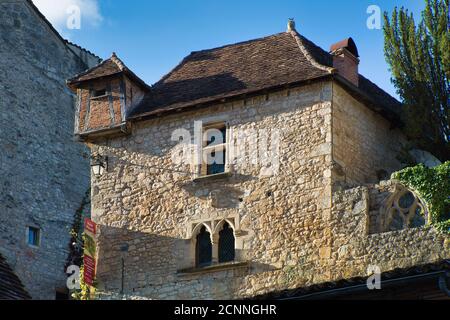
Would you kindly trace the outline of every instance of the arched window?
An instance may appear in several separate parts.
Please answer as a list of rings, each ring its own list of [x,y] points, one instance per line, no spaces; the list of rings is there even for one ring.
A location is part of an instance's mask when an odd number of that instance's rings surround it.
[[[219,263],[231,262],[235,260],[235,239],[233,230],[228,223],[225,223],[222,230],[219,233]]]
[[[387,214],[384,223],[384,231],[396,231],[411,228],[417,228],[426,225],[428,218],[428,213],[424,204],[419,197],[418,197],[410,190],[402,186],[399,186],[397,191],[388,203],[387,210]]]
[[[201,232],[197,235],[196,242],[196,267],[204,267],[212,265],[212,248],[211,237],[205,226],[203,226],[200,231]]]

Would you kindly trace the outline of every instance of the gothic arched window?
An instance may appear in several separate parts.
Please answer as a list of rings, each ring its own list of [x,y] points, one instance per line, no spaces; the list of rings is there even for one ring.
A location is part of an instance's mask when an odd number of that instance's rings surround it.
[[[231,262],[235,260],[235,241],[234,232],[228,223],[225,223],[222,230],[219,233],[219,263]]]
[[[387,206],[387,214],[384,223],[384,231],[396,231],[411,228],[417,228],[426,225],[428,218],[428,213],[424,204],[418,196],[410,190],[402,186],[398,186],[398,190],[393,196]]]
[[[205,226],[203,226],[200,231],[201,232],[197,235],[196,242],[196,267],[204,267],[212,265],[212,250],[211,235],[207,230]]]

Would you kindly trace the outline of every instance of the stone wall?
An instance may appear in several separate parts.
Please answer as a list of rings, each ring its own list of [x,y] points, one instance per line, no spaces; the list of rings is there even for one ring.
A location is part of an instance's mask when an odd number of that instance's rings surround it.
[[[284,288],[289,279],[286,269],[300,262],[304,265],[320,259],[322,247],[329,246],[329,230],[322,227],[324,217],[329,216],[331,203],[331,83],[321,83],[246,100],[219,105],[202,110],[136,123],[130,136],[101,142],[91,146],[92,150],[108,157],[108,173],[99,178],[93,178],[92,210],[95,221],[100,224],[98,279],[100,291],[121,292],[123,262],[123,294],[157,299],[180,298],[214,299],[242,297]],[[268,177],[262,164],[249,165],[249,154],[232,162],[232,177],[194,182],[190,165],[174,166],[171,158],[176,142],[170,141],[174,129],[183,128],[193,132],[194,122],[199,120],[206,122],[227,121],[235,139],[240,131],[251,130],[281,129],[281,136],[279,173]],[[195,225],[204,222],[213,227],[226,218],[234,223],[236,237],[237,259],[240,263],[205,272],[196,273],[179,271],[193,267],[192,238]],[[215,190],[219,200],[217,206],[212,206],[208,196]],[[322,280],[322,274],[313,274],[314,281]]]
[[[401,136],[391,136],[391,142],[385,143],[387,122],[364,107],[332,83],[324,82],[242,101],[223,104],[201,110],[135,123],[131,135],[90,144],[91,150],[109,157],[107,174],[92,179],[92,202],[93,218],[99,225],[98,287],[100,299],[122,298],[175,299],[225,299],[251,297],[269,292],[359,276],[365,276],[369,265],[379,266],[383,271],[441,260],[450,256],[449,248],[444,246],[445,237],[426,227],[382,233],[370,231],[371,220],[377,220],[375,208],[381,208],[379,193],[389,192],[389,188],[362,183],[367,179],[374,179],[374,168],[393,169],[397,165],[394,156],[381,158]],[[171,156],[177,142],[170,141],[173,131],[179,128],[194,131],[194,120],[208,122],[227,121],[234,138],[241,130],[276,128],[281,130],[280,171],[272,176],[265,175],[266,168],[260,165],[248,165],[249,155],[232,161],[232,177],[209,180],[193,180],[195,176],[190,166],[174,165]],[[218,266],[205,270],[193,269],[193,241],[197,224],[202,223],[213,231],[225,219],[232,221],[236,237],[236,264]],[[349,181],[360,186],[350,189],[337,188],[332,194],[333,177],[336,168],[332,154],[341,162]],[[347,112],[349,117],[357,117],[365,124],[346,123],[344,127],[342,112]],[[357,162],[356,158],[346,157],[343,151],[361,156],[365,151],[364,165]],[[333,131],[335,135],[345,134],[334,141],[332,150]],[[211,201],[212,191],[219,201]],[[360,136],[353,138],[352,132],[360,132]],[[251,145],[258,143],[259,137]]]
[[[402,147],[406,142],[404,135],[383,117],[377,114],[355,99],[338,84],[333,85],[333,159],[339,166],[339,170],[334,171],[333,179],[335,183],[340,182],[355,186],[367,183],[373,183],[389,178],[392,173],[402,168],[402,164],[397,159]]]
[[[334,192],[333,197],[333,206],[331,219],[327,222],[333,230],[331,252],[328,263],[331,270],[332,280],[362,276],[366,275],[368,265],[378,266],[382,272],[389,271],[398,268],[406,268],[441,261],[450,257],[450,248],[446,242],[447,237],[428,226],[401,230],[392,232],[372,231],[379,216],[384,214],[383,207],[387,198],[396,190],[394,181],[387,181],[374,185],[370,185]]]
[[[84,195],[89,187],[89,149],[73,141],[74,98],[65,84],[65,80],[91,66],[80,59],[49,27],[25,0],[0,1],[0,188],[0,250],[34,299],[55,299],[55,288],[65,288],[66,279],[64,267],[69,251],[70,233],[76,210],[81,206]],[[37,249],[27,246],[26,231],[29,226],[41,228],[41,244]],[[98,62],[98,58],[90,60]]]

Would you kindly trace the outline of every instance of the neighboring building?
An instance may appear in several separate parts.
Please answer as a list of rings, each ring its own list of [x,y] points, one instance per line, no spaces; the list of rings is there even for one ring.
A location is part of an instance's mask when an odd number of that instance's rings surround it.
[[[114,55],[96,67],[72,78],[68,83],[77,94],[76,136],[90,147],[94,156],[92,186],[92,216],[98,227],[97,287],[100,298],[207,299],[247,298],[294,290],[294,294],[312,286],[367,276],[367,270],[372,264],[388,275],[393,269],[441,263],[450,256],[447,237],[424,225],[428,217],[426,205],[412,192],[394,181],[379,181],[389,179],[391,173],[403,167],[397,158],[407,140],[399,129],[398,112],[401,104],[358,73],[358,52],[354,40],[348,39],[332,46],[331,53],[326,52],[296,32],[290,21],[288,31],[263,38],[193,53],[154,86],[148,87]],[[177,156],[185,155],[192,160],[197,153],[216,161],[179,163]],[[187,133],[201,135],[197,140],[187,140]],[[235,146],[248,151],[237,158]],[[181,136],[189,145],[178,144]]]
[[[0,300],[27,300],[31,298],[29,294],[26,291],[24,287],[19,278],[15,275],[13,271],[2,256],[0,255]]]
[[[87,51],[64,40],[31,2],[24,0],[0,0],[0,150],[0,253],[21,281],[33,299],[55,299],[66,287],[65,265],[68,260],[71,241],[70,232],[74,224],[75,215],[88,199],[83,200],[89,189],[89,149],[73,140],[73,120],[75,105],[74,95],[65,86],[65,78],[100,63],[100,59]]]

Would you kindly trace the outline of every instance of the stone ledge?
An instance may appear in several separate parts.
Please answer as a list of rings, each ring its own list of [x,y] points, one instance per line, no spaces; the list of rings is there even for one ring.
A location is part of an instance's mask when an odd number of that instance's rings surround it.
[[[231,263],[228,263],[218,264],[202,268],[193,268],[185,269],[177,271],[178,276],[186,276],[198,274],[210,273],[214,272],[225,271],[233,269],[242,268],[248,267],[251,264],[248,262],[235,262]]]
[[[194,179],[193,182],[200,182],[214,180],[218,179],[227,178],[232,176],[232,172],[223,172],[225,173],[214,174],[212,175],[202,176]]]

